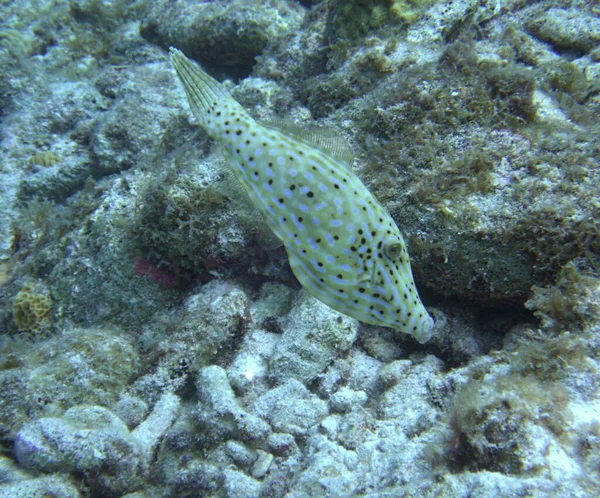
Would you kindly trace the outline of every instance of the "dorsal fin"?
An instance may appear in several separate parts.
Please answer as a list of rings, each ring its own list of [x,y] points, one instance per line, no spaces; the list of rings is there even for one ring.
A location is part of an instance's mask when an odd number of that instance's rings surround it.
[[[343,136],[327,127],[319,127],[312,125],[307,128],[302,127],[295,123],[288,120],[277,118],[259,122],[263,126],[273,129],[317,148],[344,165],[351,171],[354,160],[354,154],[347,140]]]

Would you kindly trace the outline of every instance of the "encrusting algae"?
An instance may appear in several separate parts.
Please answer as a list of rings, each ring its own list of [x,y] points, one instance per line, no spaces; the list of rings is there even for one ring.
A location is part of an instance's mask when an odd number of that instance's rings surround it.
[[[308,132],[295,133],[259,124],[229,94],[222,85],[207,74],[177,49],[171,48],[170,59],[184,87],[193,114],[209,136],[223,145],[229,165],[257,208],[264,216],[269,227],[285,246],[293,272],[306,290],[316,298],[336,310],[366,323],[389,327],[411,334],[422,344],[430,339],[433,321],[422,304],[414,283],[408,253],[400,231],[387,211],[373,196],[345,162],[341,154],[322,137]]]

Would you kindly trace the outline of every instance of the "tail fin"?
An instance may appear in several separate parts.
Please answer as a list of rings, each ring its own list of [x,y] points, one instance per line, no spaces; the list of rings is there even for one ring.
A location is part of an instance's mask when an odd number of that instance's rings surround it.
[[[174,67],[184,87],[190,107],[194,115],[200,124],[210,135],[212,118],[222,106],[229,108],[234,107],[240,107],[218,81],[213,78],[206,73],[197,65],[191,61],[178,49],[170,47],[170,60]]]

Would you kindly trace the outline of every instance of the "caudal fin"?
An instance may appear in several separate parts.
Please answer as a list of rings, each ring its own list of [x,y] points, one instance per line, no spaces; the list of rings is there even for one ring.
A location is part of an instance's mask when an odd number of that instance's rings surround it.
[[[179,50],[170,46],[170,60],[174,67],[184,87],[191,110],[201,126],[210,134],[211,114],[215,115],[219,106],[226,105],[231,105],[231,102],[235,102],[229,94],[222,86],[219,82],[210,76],[197,65],[190,60]]]

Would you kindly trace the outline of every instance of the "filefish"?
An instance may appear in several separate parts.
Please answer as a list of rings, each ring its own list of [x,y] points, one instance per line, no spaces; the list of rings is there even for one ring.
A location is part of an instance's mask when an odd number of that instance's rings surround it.
[[[306,290],[317,299],[336,310],[365,323],[388,327],[410,334],[422,344],[429,340],[434,322],[422,304],[414,282],[407,250],[401,233],[388,211],[379,203],[355,174],[334,145],[328,147],[327,136],[309,132],[294,132],[273,126],[260,124],[229,94],[225,88],[177,49],[170,48],[170,59],[182,83],[192,112],[199,124],[211,138],[222,144],[228,164],[273,233],[284,244],[292,271]]]

